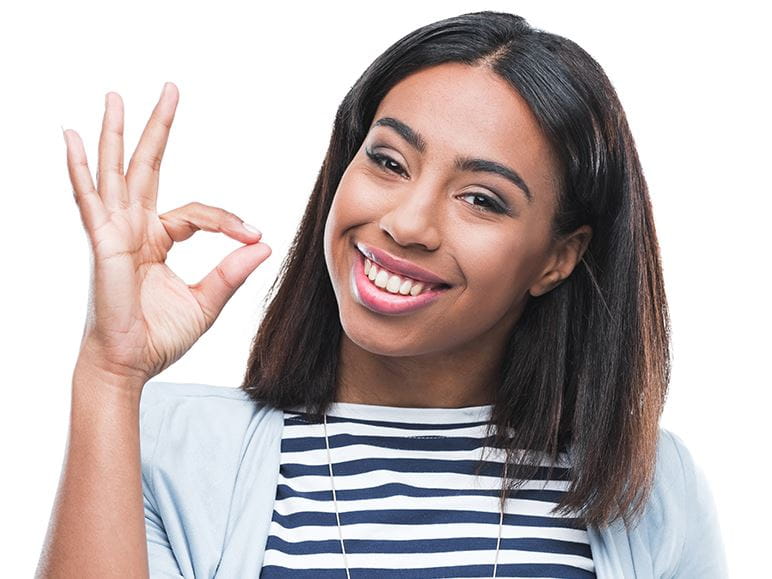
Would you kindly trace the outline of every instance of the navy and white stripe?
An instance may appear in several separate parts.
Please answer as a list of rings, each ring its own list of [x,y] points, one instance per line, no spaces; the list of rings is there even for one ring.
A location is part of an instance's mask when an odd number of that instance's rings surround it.
[[[352,579],[483,577],[492,577],[498,532],[500,475],[503,471],[504,451],[486,446],[485,432],[492,405],[457,408],[407,408],[336,402],[328,410],[327,425],[340,520]],[[346,579],[330,483],[323,424],[308,423],[299,407],[285,412],[279,479],[261,578]],[[576,520],[549,513],[569,485],[571,471],[566,456],[562,454],[550,481],[545,481],[548,463],[507,502],[496,577],[586,578],[595,576],[587,531]],[[477,477],[474,471],[484,451],[486,466]]]

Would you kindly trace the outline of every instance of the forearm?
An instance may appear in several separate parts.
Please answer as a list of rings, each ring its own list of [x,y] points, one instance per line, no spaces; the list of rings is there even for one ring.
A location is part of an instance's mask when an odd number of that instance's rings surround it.
[[[47,534],[36,576],[40,578],[92,578],[125,577],[140,578],[149,576],[141,476],[139,422],[139,402],[142,385],[107,375],[79,362],[73,374],[70,422],[63,468]]]

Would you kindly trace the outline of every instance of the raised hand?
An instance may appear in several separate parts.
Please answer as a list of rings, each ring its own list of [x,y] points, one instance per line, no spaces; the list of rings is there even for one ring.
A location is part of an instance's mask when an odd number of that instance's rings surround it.
[[[180,358],[213,323],[228,300],[247,278],[271,253],[270,247],[260,241],[262,234],[247,228],[239,217],[223,209],[192,202],[158,216],[156,210],[160,166],[179,97],[176,85],[166,82],[124,175],[123,164],[123,101],[117,93],[107,93],[99,147],[97,186],[93,184],[81,138],[73,129],[64,132],[67,149],[67,164],[75,198],[92,250],[91,283],[88,310],[78,363],[107,374],[131,379],[132,384],[143,384]],[[198,283],[189,286],[164,263],[173,243],[187,239],[198,230],[220,232],[245,244],[228,255]]]

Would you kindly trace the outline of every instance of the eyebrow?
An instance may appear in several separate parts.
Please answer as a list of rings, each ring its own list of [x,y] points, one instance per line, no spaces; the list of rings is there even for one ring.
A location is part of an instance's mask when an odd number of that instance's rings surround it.
[[[460,156],[455,159],[454,166],[460,171],[485,172],[496,174],[508,180],[520,189],[525,195],[530,204],[533,200],[533,196],[524,180],[515,170],[495,161],[485,159]],[[424,153],[426,149],[426,141],[420,133],[414,130],[402,121],[392,117],[382,117],[373,123],[372,127],[379,126],[389,127],[394,130],[409,144],[420,153]]]

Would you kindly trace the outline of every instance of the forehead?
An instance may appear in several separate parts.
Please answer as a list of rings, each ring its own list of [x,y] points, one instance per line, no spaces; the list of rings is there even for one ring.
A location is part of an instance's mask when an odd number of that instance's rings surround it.
[[[471,66],[460,63],[443,63],[411,74],[392,87],[379,104],[373,122],[384,116],[392,116],[404,122],[423,136],[426,142],[426,156],[449,160],[457,154],[486,158],[512,165],[521,174],[532,190],[546,192],[551,190],[556,182],[557,167],[551,147],[527,103],[513,87],[486,66]],[[387,132],[392,129],[380,127],[374,130]]]

